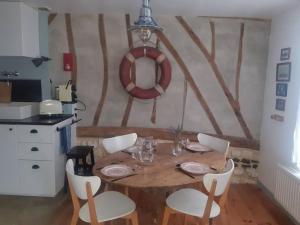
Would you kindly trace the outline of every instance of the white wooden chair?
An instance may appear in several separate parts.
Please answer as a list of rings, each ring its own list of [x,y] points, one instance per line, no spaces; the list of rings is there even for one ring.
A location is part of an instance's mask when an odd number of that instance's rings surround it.
[[[204,185],[209,194],[207,195],[197,190],[189,188],[182,189],[173,193],[167,198],[166,202],[167,206],[165,208],[162,225],[168,225],[169,215],[177,213],[181,213],[185,214],[185,218],[188,215],[193,216],[200,219],[203,225],[212,224],[212,219],[220,214],[220,207],[222,208],[226,201],[230,185],[230,179],[232,175],[234,168],[234,162],[230,159],[227,163],[223,173],[215,174],[208,174],[204,175],[203,180]],[[214,196],[221,196],[218,202],[214,201]]]
[[[119,218],[131,219],[132,225],[138,225],[138,220],[135,203],[131,199],[124,195],[118,192],[112,191],[108,191],[93,197],[99,189],[101,184],[101,179],[96,176],[92,176],[88,177],[80,176],[74,174],[74,168],[73,161],[69,159],[66,165],[66,169],[69,185],[70,192],[74,208],[71,223],[71,225],[76,225],[79,217],[83,221],[91,224],[92,225],[102,225],[106,221],[110,221]],[[80,205],[79,199],[83,200],[87,200],[87,202],[81,206]]]
[[[137,139],[137,134],[135,133],[130,133],[132,134],[128,134],[114,137],[110,138],[103,139],[102,143],[106,151],[111,154],[125,149],[134,145]]]
[[[219,152],[224,153],[224,154],[226,158],[229,150],[229,148],[230,142],[223,139],[222,139],[208,135],[202,133],[198,133],[197,137],[200,144],[204,145],[213,149]]]

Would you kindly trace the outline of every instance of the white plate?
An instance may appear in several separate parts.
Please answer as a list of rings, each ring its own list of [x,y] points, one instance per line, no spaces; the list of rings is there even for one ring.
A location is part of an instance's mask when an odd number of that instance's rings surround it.
[[[129,167],[125,165],[121,164],[113,164],[115,165],[110,165],[105,167],[101,169],[101,173],[106,176],[111,177],[119,177],[126,176],[132,174],[133,170]]]
[[[192,151],[199,152],[204,152],[211,151],[211,149],[209,147],[202,145],[198,143],[190,143],[186,145],[186,148]]]
[[[210,167],[206,164],[203,164],[195,162],[185,162],[180,165],[181,169],[182,169],[187,172],[194,174],[205,174],[209,172],[211,172],[211,171]]]

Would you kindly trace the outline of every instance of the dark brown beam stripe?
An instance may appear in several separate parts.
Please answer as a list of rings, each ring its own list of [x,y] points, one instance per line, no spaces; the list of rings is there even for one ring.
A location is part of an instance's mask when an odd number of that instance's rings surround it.
[[[48,20],[48,25],[50,25],[53,21],[57,15],[57,13],[51,13],[50,15],[49,13]]]
[[[104,138],[131,133],[136,133],[142,137],[152,136],[157,139],[174,140],[174,135],[171,131],[167,129],[157,128],[152,128],[130,127],[77,127],[77,137],[95,137],[100,138],[98,137]],[[259,142],[256,140],[252,140],[244,138],[238,137],[219,135],[213,134],[209,134],[209,135],[221,138],[230,141],[230,146],[235,147],[248,148],[256,150],[259,150]],[[184,131],[182,136],[188,138],[192,141],[197,141],[197,132],[192,132]]]
[[[151,121],[154,125],[156,122],[156,110],[157,104],[157,100],[155,97],[153,104],[153,108],[151,116]],[[159,74],[159,64],[157,63],[155,63],[155,80],[156,84],[158,82]],[[159,38],[157,38],[156,43],[156,49],[158,49],[159,51],[160,47],[160,42]]]
[[[122,127],[126,127],[127,126],[130,114],[133,103],[134,97],[130,95],[129,95],[127,104],[123,117],[121,125]],[[128,14],[125,15],[126,27],[127,31],[128,45],[130,49],[134,47],[133,44],[132,32],[127,29],[129,29],[131,25],[130,20],[130,15]],[[133,63],[131,67],[131,77],[133,82],[137,81],[136,80],[136,70],[135,63]]]
[[[217,134],[221,135],[223,133],[222,132],[216,120],[207,103],[199,89],[196,84],[190,72],[177,51],[173,46],[166,36],[161,32],[157,32],[157,35],[161,41],[173,56],[177,63],[181,69],[185,77],[185,78],[188,82],[196,96],[199,102],[206,113],[208,118],[210,121]]]
[[[253,137],[241,113],[239,107],[239,105],[235,100],[233,96],[226,85],[222,75],[215,61],[209,53],[207,49],[199,38],[192,29],[187,23],[181,16],[177,16],[179,17],[176,17],[178,21],[182,26],[196,45],[197,45],[204,55],[211,66],[212,69],[220,85],[224,92],[224,93],[228,100],[236,116],[245,135],[248,139],[253,139]]]
[[[66,26],[67,38],[68,42],[69,52],[73,54],[73,60],[74,60],[73,64],[73,68],[71,72],[71,77],[72,83],[76,88],[77,82],[77,62],[76,51],[75,47],[73,34],[71,20],[71,15],[69,14],[65,14],[65,20]]]
[[[98,19],[99,36],[103,59],[103,78],[102,91],[101,95],[94,117],[93,121],[93,125],[96,126],[98,125],[99,121],[102,111],[105,100],[107,94],[108,84],[108,59],[107,46],[105,33],[104,16],[103,14],[99,14]]]
[[[211,44],[211,57],[214,61],[215,59],[215,26],[214,22],[210,21],[209,24],[210,24],[211,32],[212,39]]]
[[[239,95],[240,77],[242,63],[243,53],[243,47],[244,29],[244,23],[241,23],[240,31],[239,48],[238,53],[238,57],[236,73],[235,88],[235,92],[236,102],[239,103]]]

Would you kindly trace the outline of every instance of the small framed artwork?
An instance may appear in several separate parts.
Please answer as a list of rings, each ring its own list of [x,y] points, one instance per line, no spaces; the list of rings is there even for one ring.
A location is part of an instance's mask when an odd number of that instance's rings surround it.
[[[284,99],[276,99],[276,102],[275,109],[281,111],[285,111],[285,104],[286,100]]]
[[[277,83],[276,86],[276,96],[286,97],[287,96],[288,84],[286,83]]]
[[[289,62],[285,63],[281,63],[277,64],[276,75],[276,81],[290,81],[291,69],[291,63]]]
[[[291,52],[291,48],[284,48],[282,49],[281,50],[280,58],[281,62],[283,60],[289,60],[290,58]]]

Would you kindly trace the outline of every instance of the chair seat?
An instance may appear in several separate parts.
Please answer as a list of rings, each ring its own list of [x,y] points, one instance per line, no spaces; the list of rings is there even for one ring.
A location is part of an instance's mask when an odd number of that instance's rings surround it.
[[[136,206],[134,202],[129,198],[125,195],[121,193],[113,191],[107,191],[94,197],[94,199],[96,211],[98,222],[103,222],[123,217],[130,214],[135,210]],[[89,212],[88,203],[85,203],[81,208],[79,214],[80,219],[84,221],[85,222],[90,223],[90,217]]]
[[[180,212],[183,213],[194,216],[202,218],[205,210],[207,199],[208,201],[208,196],[205,194],[201,192],[194,189],[186,188],[175,192],[168,197],[166,201],[167,204],[170,208]],[[213,202],[212,207],[210,215],[210,218],[213,218],[219,215],[220,211],[220,208],[218,204],[214,201]]]

